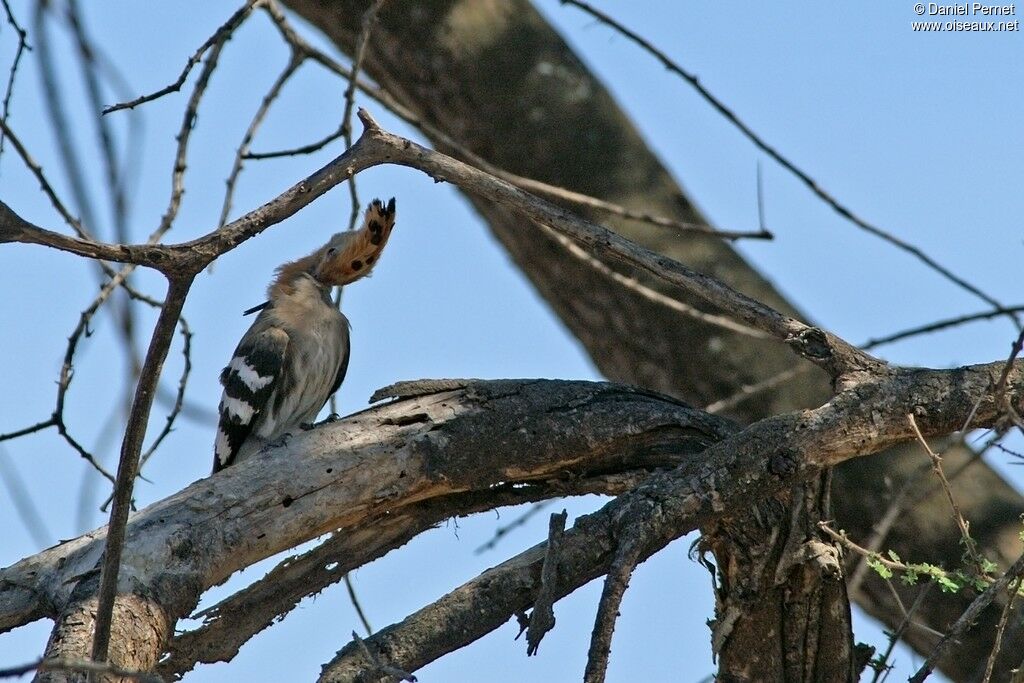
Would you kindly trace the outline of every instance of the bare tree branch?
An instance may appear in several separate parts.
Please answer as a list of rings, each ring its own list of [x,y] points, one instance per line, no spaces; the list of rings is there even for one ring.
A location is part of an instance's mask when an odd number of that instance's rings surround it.
[[[385,90],[354,77],[352,72],[326,54],[312,46],[298,34],[273,0],[269,0],[266,9],[288,45],[332,72],[350,82],[355,81],[359,89],[404,121],[423,132],[455,156],[493,175],[533,193],[555,201],[563,201],[584,209],[591,209],[605,215],[620,217],[628,220],[670,229],[676,233],[697,234],[728,239],[773,239],[773,235],[763,227],[756,231],[720,230],[706,224],[680,220],[636,210],[602,199],[535,179],[514,174],[491,163],[451,137],[424,117],[417,114]],[[313,153],[345,135],[344,124],[318,141],[287,150],[261,153],[246,153],[247,159],[265,159]]]
[[[972,626],[980,613],[991,603],[998,593],[1006,590],[1010,583],[1016,581],[1024,572],[1024,555],[1021,555],[1015,563],[996,581],[991,585],[972,602],[970,606],[942,638],[917,672],[908,680],[912,683],[922,683],[931,673],[940,659],[955,645],[962,634]]]
[[[383,131],[365,110],[360,110],[360,117],[366,127],[362,139],[369,149],[374,149],[389,162],[418,169],[439,181],[453,182],[463,189],[504,205],[539,223],[543,224],[604,255],[644,270],[723,309],[742,322],[786,342],[796,353],[828,370],[833,377],[864,372],[881,367],[881,362],[832,335],[804,324],[740,293],[712,277],[705,275],[669,258],[642,247],[610,230],[579,218],[502,180],[438,152],[427,149],[411,141]]]
[[[582,518],[564,536],[561,565],[575,567],[572,573],[559,572],[559,597],[608,571],[615,556],[615,536],[639,533],[641,540],[640,561],[673,540],[737,506],[745,508],[768,493],[763,485],[776,492],[848,457],[848,450],[881,450],[898,441],[913,438],[913,432],[893,402],[901,403],[919,392],[905,383],[935,391],[933,371],[905,370],[869,389],[865,386],[839,395],[820,409],[797,414],[768,418],[706,449],[699,463],[684,464],[672,473],[653,475],[647,482],[608,504],[601,511]],[[481,637],[533,604],[545,553],[542,544],[496,567],[420,611],[366,639],[366,645],[374,652],[387,652],[393,665],[410,672]],[[368,674],[352,643],[326,665],[320,679],[322,683],[377,680]],[[989,391],[1002,363],[992,363],[979,370],[975,390],[985,394],[989,419],[997,419],[998,411]],[[919,425],[926,420],[932,425],[921,430],[927,436],[942,411],[931,398],[913,405],[929,405],[928,414],[920,416]],[[977,398],[962,392],[955,401],[961,415],[970,411]],[[931,435],[956,429],[958,420],[953,419]],[[1017,363],[1018,371],[1024,371],[1024,363]],[[890,381],[904,387],[897,391]]]
[[[518,486],[504,485],[482,492],[468,492],[417,503],[384,514],[336,534],[316,548],[300,556],[286,559],[260,580],[209,608],[192,616],[205,620],[199,628],[176,636],[170,643],[167,656],[160,664],[159,670],[165,677],[178,679],[199,663],[230,661],[253,636],[284,617],[304,598],[316,594],[342,579],[347,572],[404,544],[421,533],[449,519],[502,506],[585,492],[619,495],[638,484],[632,476],[606,475],[581,480],[532,482]],[[639,477],[647,477],[647,471],[638,471]]]
[[[7,0],[2,0],[2,6],[5,12],[7,22],[18,37],[18,46],[8,72],[8,77],[0,113],[0,121],[6,124],[10,116],[10,106],[13,94],[16,76],[22,58],[25,52],[30,49],[27,40],[27,33],[15,18]],[[6,134],[6,129],[0,131],[0,156],[2,156]]]
[[[643,540],[639,535],[633,536],[626,527],[626,536],[618,541],[618,546],[609,567],[599,604],[591,639],[584,679],[584,683],[603,683],[605,679],[611,647],[612,634],[619,614],[619,608],[630,578],[640,558]]]
[[[178,77],[173,83],[150,94],[144,95],[130,101],[116,104],[105,109],[102,114],[107,114],[126,109],[132,109],[140,105],[160,98],[166,95],[180,90],[192,69],[200,62],[204,54],[213,46],[226,40],[245,20],[254,9],[261,4],[261,0],[247,0],[244,5],[240,8],[201,45],[187,61],[184,68]]]
[[[541,584],[530,617],[526,636],[528,657],[536,654],[542,639],[556,624],[552,606],[555,599],[555,590],[561,542],[564,532],[568,513],[564,510],[550,516],[547,544],[541,575]]]
[[[140,512],[128,525],[122,567],[124,579],[119,599],[132,595],[142,581],[153,590],[146,597],[168,612],[182,617],[192,609],[200,591],[219,582],[238,569],[328,531],[354,526],[369,518],[417,502],[471,490],[488,490],[497,483],[561,480],[567,470],[585,478],[640,467],[664,467],[696,453],[729,429],[726,422],[656,396],[606,384],[540,381],[474,382],[463,389],[390,403],[295,437],[274,456],[274,466],[240,464]],[[0,630],[12,629],[39,609],[60,611],[73,597],[78,578],[93,576],[107,533],[101,529],[45,551],[0,572]],[[564,429],[566,418],[587,426],[584,432]],[[497,438],[510,450],[499,456],[490,446]],[[203,553],[183,552],[201,546]],[[79,626],[88,632],[92,620]],[[540,448],[533,438],[546,439]]]
[[[108,664],[97,662],[64,658],[44,658],[25,665],[4,669],[0,669],[0,678],[20,677],[34,671],[39,672],[54,671],[65,672],[76,672],[90,674],[107,674],[142,683],[164,683],[163,679],[157,675],[145,672],[129,670]]]
[[[107,661],[114,607],[127,521],[131,506],[135,480],[138,474],[140,457],[148,420],[159,378],[192,280],[190,276],[182,281],[170,280],[166,298],[157,321],[137,386],[122,445],[107,535],[104,546],[92,647],[92,660],[98,662]]]
[[[655,57],[665,68],[679,76],[689,84],[724,118],[732,124],[757,147],[795,176],[818,197],[837,213],[859,228],[910,254],[952,283],[981,299],[992,306],[1004,310],[1019,328],[1020,322],[1015,312],[1009,311],[998,301],[980,289],[938,263],[919,248],[872,224],[859,216],[828,193],[811,177],[759,136],[730,109],[701,84],[698,78],[681,67],[666,54],[641,36],[623,25],[607,14],[580,0],[560,0],[564,4],[575,6],[627,38]]]

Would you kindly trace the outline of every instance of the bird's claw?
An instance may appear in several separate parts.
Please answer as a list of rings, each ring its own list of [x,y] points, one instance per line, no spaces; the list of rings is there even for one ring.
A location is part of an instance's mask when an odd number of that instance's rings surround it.
[[[282,434],[279,438],[268,442],[260,449],[261,451],[285,447],[288,443],[292,436],[291,432]]]

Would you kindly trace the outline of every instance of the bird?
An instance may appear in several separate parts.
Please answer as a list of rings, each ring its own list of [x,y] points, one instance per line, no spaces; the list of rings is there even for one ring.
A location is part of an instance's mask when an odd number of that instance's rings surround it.
[[[350,351],[348,320],[332,302],[330,294],[333,287],[346,285],[367,275],[377,262],[396,222],[395,198],[385,204],[377,198],[367,207],[361,229],[334,234],[326,244],[304,257],[281,265],[267,290],[268,300],[244,313],[260,313],[242,337],[219,379],[223,386],[214,451],[213,473],[246,459],[299,428],[308,428],[330,397],[337,391],[346,376]]]

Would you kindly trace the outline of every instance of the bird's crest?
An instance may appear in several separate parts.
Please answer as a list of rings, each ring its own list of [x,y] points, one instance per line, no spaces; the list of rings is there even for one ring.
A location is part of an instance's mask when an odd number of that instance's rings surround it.
[[[386,206],[378,199],[373,200],[365,213],[363,224],[359,230],[337,233],[326,244],[307,256],[280,266],[268,292],[272,300],[277,292],[287,294],[293,292],[295,278],[304,273],[308,273],[324,286],[336,286],[348,284],[368,274],[376,263],[388,240],[395,223],[396,213],[395,199],[391,198]]]

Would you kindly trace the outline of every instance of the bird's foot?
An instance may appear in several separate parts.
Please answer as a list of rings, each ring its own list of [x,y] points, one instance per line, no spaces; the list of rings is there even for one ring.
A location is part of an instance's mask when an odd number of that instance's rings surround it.
[[[299,426],[301,430],[305,431],[309,431],[315,428],[316,424],[314,423],[300,423]]]
[[[309,428],[312,428],[333,423],[341,419],[337,413],[331,413],[323,420],[314,424],[309,426]]]
[[[282,434],[278,439],[267,442],[265,446],[259,450],[263,451],[287,446],[288,443],[292,436],[291,432]]]

